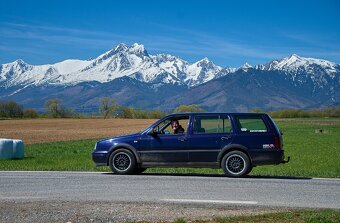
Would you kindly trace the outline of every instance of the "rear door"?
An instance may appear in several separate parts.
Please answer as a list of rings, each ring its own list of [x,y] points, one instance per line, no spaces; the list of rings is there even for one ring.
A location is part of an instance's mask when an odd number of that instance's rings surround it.
[[[222,148],[232,142],[233,134],[229,117],[228,115],[214,114],[210,114],[206,115],[198,115],[194,116],[192,124],[191,133],[188,137],[189,148],[190,146],[189,155],[189,162],[202,163],[207,163],[205,162],[213,163],[217,163],[217,157]]]

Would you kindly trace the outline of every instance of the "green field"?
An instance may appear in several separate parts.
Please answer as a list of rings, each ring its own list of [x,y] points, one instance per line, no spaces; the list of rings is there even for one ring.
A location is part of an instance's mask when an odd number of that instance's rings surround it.
[[[261,176],[275,176],[302,177],[327,177],[340,178],[340,119],[283,119],[275,121],[283,131],[285,155],[291,156],[291,162],[285,165],[269,166],[262,166],[254,168],[250,175]],[[59,170],[66,171],[110,171],[109,167],[95,167],[91,159],[91,155],[94,145],[97,140],[82,140],[78,141],[59,142],[27,145],[25,148],[25,160],[0,160],[0,170],[48,170],[55,171]],[[222,174],[222,170],[216,169],[173,168],[149,168],[146,173],[179,173],[186,174],[190,173],[195,174]]]

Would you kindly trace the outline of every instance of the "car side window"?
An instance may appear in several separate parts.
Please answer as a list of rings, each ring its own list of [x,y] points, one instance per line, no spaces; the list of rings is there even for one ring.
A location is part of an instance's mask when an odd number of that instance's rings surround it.
[[[241,132],[268,132],[268,129],[261,117],[254,117],[248,116],[250,117],[244,116],[246,117],[239,117],[236,119],[237,121]]]
[[[194,128],[193,133],[196,134],[200,134],[219,133],[227,133],[232,131],[230,122],[229,117],[222,117],[217,115],[215,116],[196,116],[194,120]]]
[[[226,133],[233,132],[232,126],[230,120],[231,119],[227,116],[228,117],[222,117],[220,118],[222,130],[221,132]]]
[[[180,134],[186,134],[188,126],[189,120],[189,116],[182,116],[178,117],[172,117],[163,121],[155,127],[154,127],[153,131],[156,132],[158,133],[156,134],[165,134],[169,135]]]

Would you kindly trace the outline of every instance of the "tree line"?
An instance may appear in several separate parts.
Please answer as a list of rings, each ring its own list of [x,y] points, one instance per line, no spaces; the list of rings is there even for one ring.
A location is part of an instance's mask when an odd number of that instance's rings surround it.
[[[143,110],[140,108],[136,108],[120,105],[112,99],[107,97],[99,98],[99,108],[98,113],[100,117],[107,118],[118,118],[141,119],[158,119],[170,113],[199,112],[206,112],[195,104],[189,105],[181,105],[177,107],[172,111],[165,112],[160,110]],[[77,112],[73,109],[65,108],[62,104],[62,99],[54,98],[46,101],[44,105],[45,111],[44,113],[40,113],[32,108],[25,108],[14,101],[0,102],[0,118],[37,118],[41,117],[60,118],[69,118],[94,117],[87,114],[82,114]],[[266,112],[270,115],[274,118],[301,118],[324,117],[340,117],[340,108],[334,107],[330,108],[309,110],[301,110],[289,109],[277,111],[272,111]],[[250,112],[265,112],[260,109],[254,109]]]
[[[328,107],[330,108],[316,109],[311,110],[291,109],[287,109],[275,111],[270,111],[266,112],[260,109],[253,109],[252,112],[263,112],[269,114],[271,117],[276,118],[336,118],[340,117],[340,108],[334,107]]]
[[[40,113],[36,110],[32,108],[25,108],[21,105],[14,101],[0,102],[0,118],[43,118],[47,117],[54,118],[71,118],[90,117],[90,114],[82,114],[75,111],[74,109],[66,108],[62,105],[62,100],[57,98],[53,98],[46,101],[44,105],[45,113]],[[100,117],[107,118],[118,118],[141,119],[158,119],[172,112],[200,112],[204,111],[196,105],[181,105],[174,109],[174,111],[166,112],[159,110],[143,110],[140,108],[134,108],[126,106],[120,105],[110,98],[105,97],[99,99],[99,108],[98,113]]]
[[[143,110],[139,108],[133,108],[125,106],[119,105],[112,99],[108,98],[109,97],[100,98],[99,114],[100,113],[104,118],[115,117],[121,118],[144,119],[160,119],[160,118],[165,116],[166,115],[170,112],[166,112],[158,110],[153,110],[149,111],[147,110]],[[187,112],[203,112],[205,111],[197,106],[197,105],[194,104],[190,105],[181,105],[176,108],[172,111],[170,113],[172,112],[176,113]]]
[[[22,105],[18,104],[14,101],[9,101],[7,102],[0,102],[0,117],[3,118],[36,118],[40,115],[38,113],[35,109],[29,108],[24,108]]]

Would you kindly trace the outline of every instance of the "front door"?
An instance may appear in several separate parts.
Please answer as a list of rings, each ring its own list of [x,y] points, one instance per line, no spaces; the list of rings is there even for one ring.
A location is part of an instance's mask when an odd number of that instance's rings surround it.
[[[157,163],[167,165],[171,163],[177,162],[183,163],[188,162],[188,152],[187,129],[189,120],[189,116],[175,116],[165,120],[153,129],[153,134],[147,134],[142,137],[140,143],[140,158],[143,163]],[[178,128],[182,128],[183,131],[174,130],[171,126],[175,126],[175,120]]]

